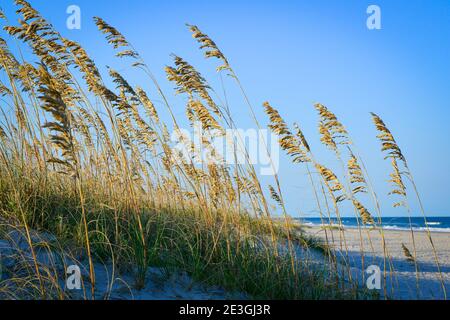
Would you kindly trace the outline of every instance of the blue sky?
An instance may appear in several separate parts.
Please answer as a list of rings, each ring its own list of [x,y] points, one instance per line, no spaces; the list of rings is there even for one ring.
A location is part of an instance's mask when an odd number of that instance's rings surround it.
[[[449,144],[450,130],[448,123],[450,111],[450,2],[446,0],[422,1],[369,1],[359,0],[333,1],[329,0],[307,1],[143,1],[31,0],[30,2],[66,36],[80,42],[101,68],[108,65],[125,73],[133,84],[150,87],[149,80],[142,75],[130,71],[122,62],[117,60],[92,21],[92,16],[100,16],[120,30],[141,54],[157,76],[166,92],[170,92],[173,86],[165,80],[163,67],[171,63],[170,53],[176,53],[197,67],[214,85],[220,82],[214,70],[216,63],[204,60],[184,23],[196,24],[216,42],[225,54],[244,85],[262,123],[267,122],[260,105],[267,100],[276,107],[289,123],[296,121],[300,123],[320,160],[331,168],[335,162],[332,155],[319,144],[317,130],[317,116],[312,104],[319,101],[329,107],[346,126],[362,154],[382,202],[384,215],[403,215],[402,211],[389,207],[393,200],[387,197],[389,165],[383,160],[369,114],[371,110],[381,116],[390,127],[408,160],[423,198],[428,215],[450,215],[449,172],[450,155]],[[289,212],[293,215],[313,216],[313,201],[304,167],[292,165],[284,156],[281,162],[280,176]],[[231,108],[241,127],[248,128],[254,126],[242,99],[229,82]],[[371,3],[381,7],[382,30],[368,30],[366,26],[366,9]],[[73,3],[81,8],[82,30],[69,30],[65,27],[67,17],[66,8]],[[14,7],[11,0],[2,0],[1,5],[12,21]],[[184,108],[181,104],[176,114],[184,115]],[[413,203],[413,215],[419,212]],[[173,102],[184,102],[178,96]]]

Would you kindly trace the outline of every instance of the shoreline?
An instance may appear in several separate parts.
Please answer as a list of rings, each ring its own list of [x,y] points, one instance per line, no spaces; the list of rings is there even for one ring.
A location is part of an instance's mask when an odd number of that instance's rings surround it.
[[[334,224],[328,224],[324,225],[311,223],[307,222],[308,223],[300,223],[301,227],[312,228],[340,228],[354,230],[358,230],[358,226],[353,226]],[[450,228],[436,228],[428,227],[428,230],[424,227],[414,227],[411,229],[415,232],[423,232],[425,233],[429,231],[431,233],[446,233],[450,234]],[[385,226],[380,228],[384,231],[396,231],[411,232],[411,230],[407,228],[395,227]],[[360,228],[363,230],[379,230],[379,227],[371,227],[361,226]]]

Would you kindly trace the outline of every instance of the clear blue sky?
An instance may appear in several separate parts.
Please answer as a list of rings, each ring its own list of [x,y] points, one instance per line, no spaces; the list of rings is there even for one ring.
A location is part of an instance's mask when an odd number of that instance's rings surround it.
[[[379,151],[379,144],[369,114],[370,110],[379,114],[391,128],[410,164],[429,215],[450,215],[449,171],[450,155],[449,145],[450,85],[450,0],[373,1],[357,0],[335,1],[236,1],[143,1],[31,0],[30,2],[66,36],[82,43],[100,67],[109,65],[124,72],[129,78],[131,83],[146,86],[147,79],[124,68],[123,62],[117,61],[92,22],[92,16],[100,16],[120,30],[144,57],[168,92],[173,86],[165,81],[163,67],[171,63],[170,54],[176,53],[195,65],[213,83],[218,83],[218,78],[214,71],[216,64],[211,61],[205,61],[185,26],[186,22],[197,25],[215,40],[227,57],[243,83],[253,104],[259,108],[263,101],[269,100],[290,123],[297,121],[302,125],[318,156],[324,163],[333,167],[333,156],[318,144],[317,117],[312,106],[314,102],[321,102],[335,112],[350,132],[361,152],[383,203],[384,215],[402,215],[401,211],[389,208],[393,200],[386,197],[389,168]],[[313,203],[304,169],[300,166],[289,165],[288,159],[282,158],[280,174],[289,211],[294,215],[313,215]],[[366,26],[366,7],[372,3],[381,7],[382,30],[368,30]],[[73,3],[82,9],[82,30],[68,30],[65,26],[67,17],[66,8]],[[234,115],[240,119],[249,119],[245,106],[237,94],[230,94],[230,100]],[[2,0],[1,5],[13,21],[13,7],[11,0]],[[251,120],[240,120],[241,127],[252,127]],[[266,117],[260,111],[259,120],[266,124]],[[184,106],[180,105],[178,115],[184,114]]]

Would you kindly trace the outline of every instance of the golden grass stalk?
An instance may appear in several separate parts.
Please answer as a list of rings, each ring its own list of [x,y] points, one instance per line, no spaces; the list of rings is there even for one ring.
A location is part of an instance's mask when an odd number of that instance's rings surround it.
[[[408,249],[404,243],[401,244],[403,252],[405,256],[408,261],[414,262],[416,261],[415,257],[411,254],[410,250]]]
[[[402,200],[393,204],[394,207],[405,206],[409,214],[410,212],[406,190],[402,177],[403,175],[409,178],[413,187],[414,191],[419,202],[420,209],[426,226],[427,237],[432,247],[435,262],[439,272],[442,289],[445,299],[446,297],[446,290],[440,266],[440,264],[427,222],[426,215],[416,186],[410,170],[409,169],[406,159],[391,132],[383,121],[378,115],[371,113],[374,124],[379,133],[378,138],[381,142],[382,146],[382,151],[387,153],[386,159],[391,157],[391,164],[393,171],[390,175],[391,179],[390,181],[394,187],[390,194],[400,196]],[[418,269],[416,257],[416,252],[414,234],[412,227],[411,216],[408,215],[413,245],[414,257],[413,255],[416,268],[416,273],[418,278]],[[398,166],[398,161],[402,162],[405,168],[405,172],[401,172]]]
[[[72,131],[72,115],[63,98],[60,92],[59,84],[50,74],[46,68],[42,66],[39,71],[41,84],[38,91],[42,94],[39,98],[43,103],[42,108],[51,114],[56,121],[44,123],[44,127],[54,132],[51,136],[51,141],[61,152],[61,158],[55,157],[48,159],[48,162],[54,163],[60,165],[64,168],[61,173],[66,174],[74,178],[78,189],[81,203],[82,217],[84,228],[84,232],[89,262],[90,273],[90,277],[92,285],[92,295],[94,298],[95,286],[95,276],[90,245],[89,234],[84,202],[84,195],[82,189],[82,184],[80,172],[79,161],[75,147],[75,142]]]

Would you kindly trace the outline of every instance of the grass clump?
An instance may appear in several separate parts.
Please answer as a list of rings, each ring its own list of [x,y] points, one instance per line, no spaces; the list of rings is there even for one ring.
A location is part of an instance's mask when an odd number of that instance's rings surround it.
[[[0,60],[2,108],[0,124],[0,217],[5,237],[13,227],[24,236],[31,252],[31,261],[24,262],[25,273],[16,270],[7,282],[0,282],[0,293],[8,297],[62,299],[71,297],[64,289],[58,270],[44,267],[39,261],[39,249],[32,236],[34,231],[51,233],[58,240],[51,249],[88,263],[90,288],[84,288],[86,298],[95,296],[96,280],[95,264],[100,262],[112,265],[115,273],[132,273],[136,290],[145,287],[149,267],[159,267],[167,272],[182,270],[200,282],[222,286],[231,291],[243,292],[250,298],[295,299],[360,298],[368,296],[358,286],[343,275],[335,254],[335,248],[327,243],[335,236],[330,228],[325,229],[327,242],[321,243],[293,222],[286,210],[280,181],[275,171],[268,191],[263,188],[250,158],[248,149],[241,146],[244,163],[230,165],[220,160],[214,146],[214,137],[222,137],[227,129],[237,129],[227,99],[221,99],[197,70],[181,57],[173,56],[174,64],[165,68],[168,80],[175,85],[175,93],[185,98],[186,120],[175,116],[170,100],[141,56],[117,29],[98,16],[94,21],[119,58],[131,61],[130,68],[144,72],[152,86],[146,89],[131,83],[119,72],[109,67],[105,77],[81,45],[64,37],[27,1],[17,0],[19,25],[11,25],[4,14],[0,14],[8,39],[0,38]],[[299,126],[291,130],[275,108],[266,102],[264,107],[270,121],[269,128],[279,136],[279,144],[296,164],[305,164],[322,222],[331,225],[332,217],[340,218],[340,204],[350,200],[360,224],[376,225],[377,221],[357,197],[358,193],[371,192],[376,210],[380,214],[376,196],[370,185],[361,159],[356,156],[348,133],[333,113],[321,104],[315,105],[320,117],[319,128],[322,143],[332,151],[347,172],[344,182],[330,169],[319,163]],[[228,60],[212,39],[195,26],[188,25],[193,37],[205,51],[205,57],[219,59],[217,72],[230,75],[250,110],[257,127],[261,128],[252,105]],[[186,159],[177,153],[169,132],[181,133],[182,123],[192,126],[199,124],[204,132],[200,152],[188,141],[179,138],[193,153]],[[383,150],[390,150],[390,157],[405,162],[390,133],[379,118],[375,118],[378,129],[382,131]],[[308,258],[310,250],[322,252],[327,263]],[[271,198],[282,212],[282,218],[272,219]],[[211,161],[196,161],[206,149],[211,156]],[[347,252],[344,231],[338,229],[342,242],[341,252]],[[399,185],[401,172],[397,171],[392,181]],[[156,99],[162,101],[163,111],[153,103]],[[342,159],[350,154],[347,169]],[[19,44],[13,51],[11,42]]]

